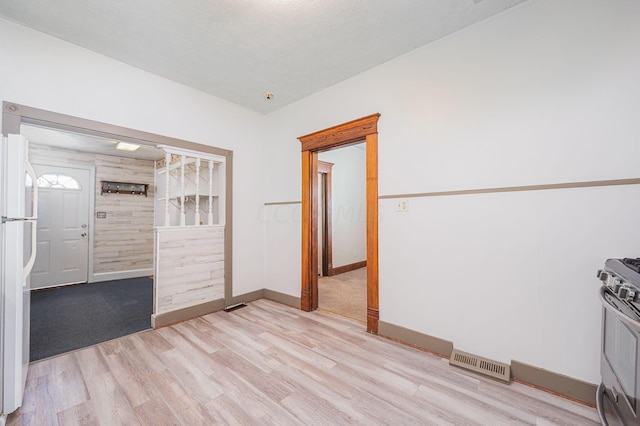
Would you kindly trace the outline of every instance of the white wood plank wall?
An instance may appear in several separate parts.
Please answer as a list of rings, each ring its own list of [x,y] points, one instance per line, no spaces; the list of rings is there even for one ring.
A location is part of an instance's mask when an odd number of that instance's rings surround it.
[[[49,163],[96,166],[95,211],[106,212],[106,219],[95,219],[94,240],[94,273],[110,273],[153,268],[154,162],[107,155],[79,152],[32,144],[31,149],[32,163]],[[101,195],[100,184],[101,180],[141,183],[149,184],[148,196],[121,194],[109,194]]]
[[[187,227],[157,228],[157,256],[155,282],[156,287],[155,296],[155,314],[161,314],[224,298],[224,226],[197,226]]]
[[[62,149],[58,148],[30,143],[30,158],[32,163],[44,164],[51,163],[57,163],[65,165],[76,165],[95,166],[95,154]]]
[[[106,211],[107,219],[95,219],[94,262],[94,273],[113,272],[153,268],[153,239],[154,203],[154,162],[147,160],[140,160],[96,154],[96,211]],[[149,184],[147,196],[126,194],[108,194],[100,195],[100,180]]]

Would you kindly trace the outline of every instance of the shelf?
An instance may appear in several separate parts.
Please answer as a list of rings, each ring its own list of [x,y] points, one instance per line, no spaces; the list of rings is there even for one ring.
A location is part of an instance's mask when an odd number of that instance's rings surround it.
[[[196,195],[194,194],[185,194],[185,200],[192,199],[194,199]],[[177,195],[175,196],[171,196],[170,195],[169,200],[179,200],[181,196]],[[205,195],[201,194],[198,196],[202,199],[208,200],[209,196],[210,195]],[[156,200],[159,201],[165,201],[167,197],[157,197]],[[219,198],[218,195],[213,195],[211,196],[214,200],[215,199]]]
[[[181,227],[190,226],[201,226],[205,222],[218,225],[223,224],[225,219],[225,188],[224,183],[225,177],[225,157],[200,156],[195,153],[181,157],[182,152],[166,151],[170,154],[169,165],[163,159],[156,162],[155,178],[156,190],[156,212],[154,221],[156,225]]]
[[[148,184],[135,183],[123,182],[105,181],[101,181],[101,195],[107,193],[122,194],[141,195],[145,195],[147,198]]]
[[[164,166],[156,168],[159,175],[166,173],[167,169],[170,171],[179,170],[181,167],[181,161],[170,163],[169,167]],[[187,170],[195,171],[196,158],[190,157],[185,157],[185,173],[187,173]],[[201,159],[201,170],[209,170],[209,161],[213,161],[215,167],[223,163],[219,161],[205,159]]]

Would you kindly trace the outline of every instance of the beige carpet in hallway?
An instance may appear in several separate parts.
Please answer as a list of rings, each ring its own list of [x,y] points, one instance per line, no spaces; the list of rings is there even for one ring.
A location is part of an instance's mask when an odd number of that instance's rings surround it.
[[[367,308],[366,304],[367,290],[366,286],[367,274],[367,267],[330,277],[320,277],[318,280],[319,302],[319,309],[353,319],[361,323],[366,324],[366,320]]]

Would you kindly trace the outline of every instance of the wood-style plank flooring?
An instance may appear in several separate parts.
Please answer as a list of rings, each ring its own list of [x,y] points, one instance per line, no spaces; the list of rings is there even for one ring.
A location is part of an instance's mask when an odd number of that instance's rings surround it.
[[[212,424],[289,425],[311,424],[468,425],[597,425],[597,413],[593,409],[521,384],[505,385],[449,366],[446,360],[367,333],[362,325],[321,312],[307,313],[264,299],[229,313],[219,312],[157,330],[150,330],[31,364],[23,407],[9,417],[8,425],[208,425]]]

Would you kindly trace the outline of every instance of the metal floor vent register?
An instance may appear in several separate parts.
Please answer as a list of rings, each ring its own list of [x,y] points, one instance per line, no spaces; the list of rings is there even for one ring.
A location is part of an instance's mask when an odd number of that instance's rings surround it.
[[[224,312],[231,312],[242,308],[248,306],[244,303],[237,303],[239,304],[231,305],[224,309]]]
[[[509,384],[510,382],[510,365],[504,364],[468,353],[453,349],[449,360],[449,364],[455,366],[475,372],[503,382]]]

